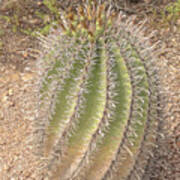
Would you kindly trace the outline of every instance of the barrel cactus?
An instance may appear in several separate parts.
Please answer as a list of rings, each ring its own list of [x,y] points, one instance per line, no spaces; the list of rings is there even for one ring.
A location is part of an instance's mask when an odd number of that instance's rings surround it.
[[[156,134],[160,117],[160,105],[157,69],[155,63],[155,48],[151,46],[148,40],[143,34],[143,26],[134,26],[132,20],[124,20],[122,13],[114,12],[110,5],[92,0],[80,5],[76,10],[68,9],[65,13],[61,13],[61,20],[59,23],[59,28],[55,30],[55,33],[46,37],[40,37],[40,41],[43,45],[44,50],[41,58],[38,62],[38,66],[40,70],[39,103],[37,124],[39,133],[38,140],[39,150],[42,157],[46,159],[48,171],[45,175],[48,179],[74,180],[111,179],[115,180],[128,179],[143,179],[144,172],[149,159],[151,158],[156,139]]]

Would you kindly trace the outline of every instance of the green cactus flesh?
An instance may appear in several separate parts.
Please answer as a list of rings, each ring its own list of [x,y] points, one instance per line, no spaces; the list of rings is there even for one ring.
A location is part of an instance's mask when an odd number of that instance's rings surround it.
[[[46,57],[42,58],[43,64],[46,70],[41,81],[40,92],[40,99],[39,120],[43,126],[43,141],[40,143],[44,153],[41,155],[48,158],[48,169],[47,176],[51,179],[59,179],[63,180],[76,179],[89,180],[112,179],[116,180],[127,179],[142,179],[147,162],[150,157],[154,145],[159,117],[158,104],[158,87],[156,70],[154,63],[153,51],[144,38],[139,36],[140,31],[136,30],[129,22],[111,23],[108,19],[106,26],[101,27],[96,21],[97,29],[90,38],[87,32],[82,31],[71,34],[71,28],[67,31],[60,33],[61,37],[56,42]],[[109,18],[104,15],[102,20]]]

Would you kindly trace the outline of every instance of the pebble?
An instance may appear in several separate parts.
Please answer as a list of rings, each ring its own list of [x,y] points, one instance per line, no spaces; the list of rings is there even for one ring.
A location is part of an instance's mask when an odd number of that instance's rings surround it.
[[[32,79],[33,79],[33,74],[31,73],[27,73],[22,75],[22,80],[24,81],[28,81]]]

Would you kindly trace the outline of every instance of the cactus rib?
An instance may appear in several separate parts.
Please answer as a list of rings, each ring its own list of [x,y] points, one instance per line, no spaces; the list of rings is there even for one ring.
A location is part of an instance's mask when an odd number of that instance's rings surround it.
[[[109,65],[107,63],[109,62],[107,61],[106,60],[104,64],[106,64],[104,70],[105,68],[106,84],[105,101],[105,105],[101,119],[98,124],[96,128],[96,129],[92,135],[92,136],[89,142],[87,149],[82,158],[79,164],[70,177],[72,178],[72,179],[76,177],[76,176],[81,170],[85,165],[85,164],[89,163],[89,157],[88,157],[91,152],[95,150],[94,149],[96,146],[96,144],[98,137],[101,133],[109,124],[107,120],[108,112],[108,106],[110,99],[109,94],[108,96],[109,86],[109,71],[108,69]]]
[[[69,139],[67,147],[69,150],[68,152],[69,156],[65,156],[61,159],[66,162],[67,165],[69,160],[71,162],[73,159],[75,165],[77,162],[75,161],[79,161],[79,156],[81,157],[83,153],[84,149],[86,149],[86,141],[91,138],[92,130],[93,132],[95,127],[96,127],[102,112],[102,108],[104,105],[104,93],[102,93],[104,88],[104,81],[100,82],[101,78],[100,77],[104,78],[104,73],[99,70],[99,68],[103,70],[102,64],[99,59],[99,58],[91,56],[91,58],[95,58],[96,59],[91,59],[91,63],[93,63],[93,67],[91,71],[87,74],[89,77],[87,81],[87,88],[88,88],[86,93],[83,94],[84,98],[92,98],[88,100],[90,101],[85,102],[84,107],[86,111],[82,110],[81,114],[79,114],[78,121],[79,122],[75,130],[76,133],[73,133]],[[59,172],[64,170],[67,171],[66,165],[65,164],[61,164],[61,169],[59,166],[60,171]],[[99,98],[95,98],[94,96],[97,95],[98,93]],[[75,157],[74,152],[78,153]],[[89,129],[90,130],[86,131],[85,131],[88,127]],[[99,51],[98,46],[97,50],[98,49],[97,51]],[[76,145],[79,144],[79,147]],[[86,121],[83,120],[86,119]],[[72,168],[73,170],[73,165]]]

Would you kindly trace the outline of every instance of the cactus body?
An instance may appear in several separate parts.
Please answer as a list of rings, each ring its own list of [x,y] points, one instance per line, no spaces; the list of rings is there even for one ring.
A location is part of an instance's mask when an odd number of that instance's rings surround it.
[[[141,179],[144,173],[145,168],[152,151],[156,136],[155,136],[159,118],[157,77],[153,54],[153,50],[149,45],[147,39],[143,38],[140,30],[133,26],[130,21],[126,22],[121,21],[122,15],[116,15],[102,3],[97,4],[93,1],[89,1],[84,7],[80,7],[77,11],[77,15],[66,13],[63,21],[59,35],[47,39],[48,53],[42,58],[41,63],[43,69],[40,90],[40,99],[39,120],[42,130],[40,146],[42,151],[42,155],[48,159],[49,179],[59,179],[63,180],[76,179],[88,180],[97,179]]]

